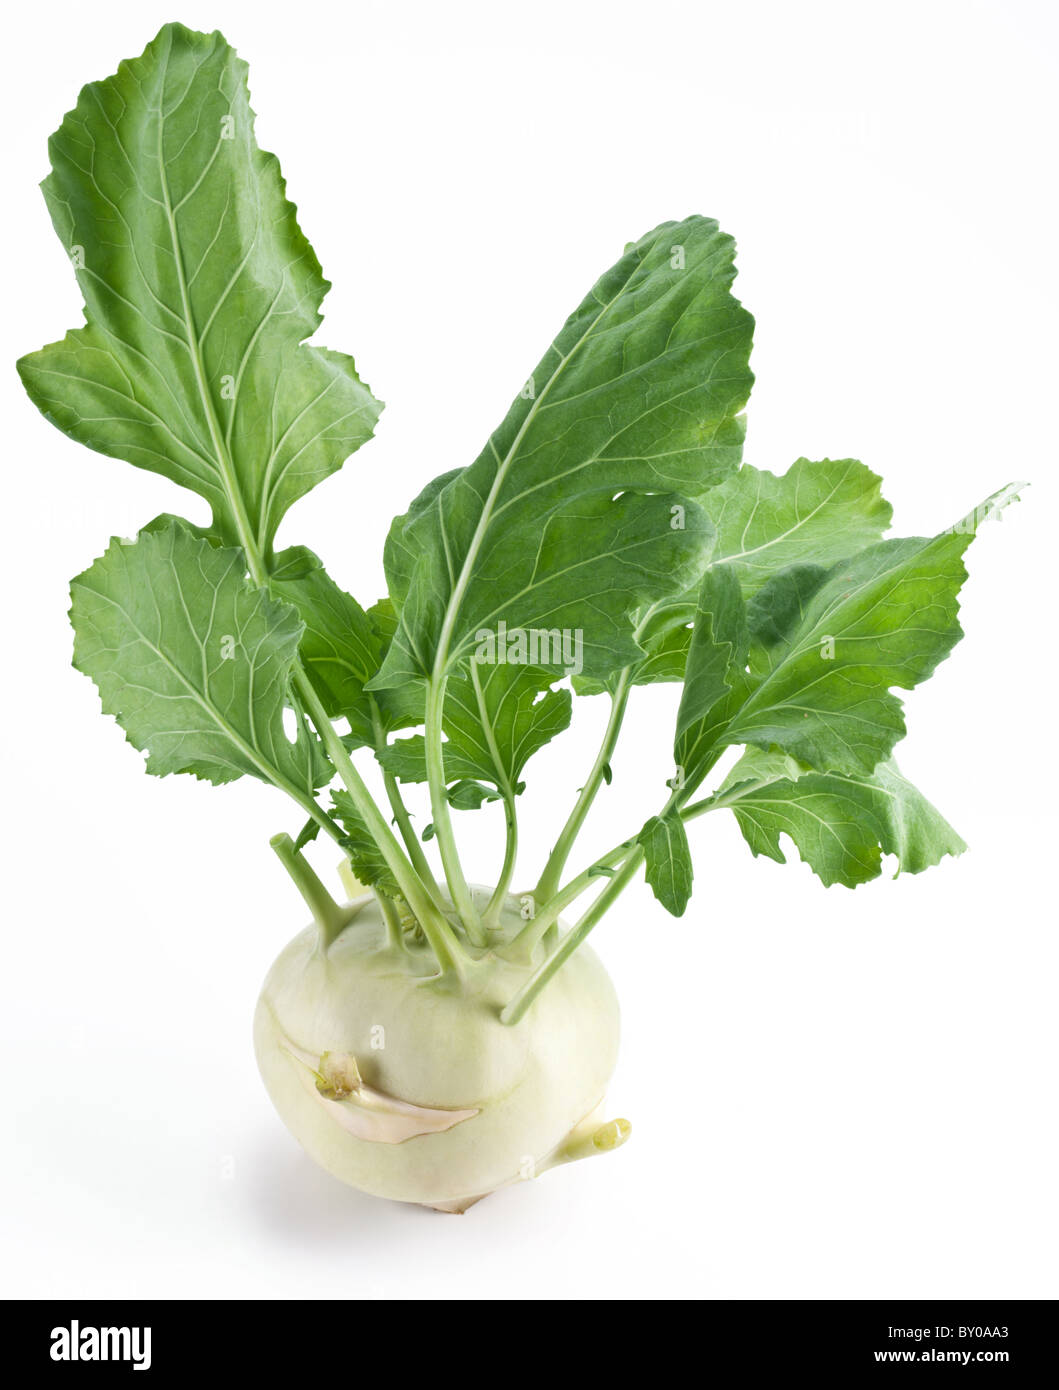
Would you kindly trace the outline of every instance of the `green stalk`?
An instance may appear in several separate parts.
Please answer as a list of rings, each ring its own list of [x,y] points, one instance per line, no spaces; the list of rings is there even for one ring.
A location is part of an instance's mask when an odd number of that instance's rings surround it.
[[[342,908],[332,897],[303,855],[294,846],[294,842],[288,834],[280,833],[271,838],[270,844],[301,894],[319,927],[325,951],[330,946],[350,920],[353,915],[348,908]]]
[[[442,717],[446,680],[428,680],[427,688],[425,731],[425,755],[434,828],[451,897],[469,938],[475,946],[486,946],[486,937],[461,866],[452,827],[446,788],[442,742]]]
[[[726,793],[715,793],[681,810],[681,818],[685,821],[692,820],[709,811],[734,805],[744,796],[762,786],[768,785],[772,779],[761,779],[734,788]]]
[[[643,860],[643,851],[638,845],[604,890],[526,983],[501,1011],[500,1020],[505,1025],[516,1025],[525,1014],[541,991],[566,961],[578,948],[636,874]]]
[[[564,909],[590,888],[595,880],[603,876],[599,870],[618,868],[633,848],[633,841],[626,841],[597,859],[587,868],[571,880],[550,899],[545,906],[534,915],[512,940],[509,950],[530,956],[556,922]]]
[[[634,838],[623,842],[595,860],[590,866],[560,889],[515,937],[503,954],[521,958],[532,957],[532,953],[541,942],[552,948],[558,939],[557,920],[564,907],[587,890],[594,878],[600,876],[600,870],[617,869],[607,890],[603,892],[579,923],[562,941],[563,960],[571,953],[623,889],[643,858],[643,852]],[[680,811],[682,820],[687,821],[728,802],[721,798],[707,798],[685,811]],[[659,814],[663,816],[678,808],[683,793],[674,791]],[[538,974],[547,969],[554,955],[549,955]],[[571,938],[584,928],[583,934],[570,945]],[[554,969],[542,979],[542,987]]]
[[[513,939],[506,951],[522,955],[531,954],[555,924],[563,909],[588,889],[601,869],[617,869],[635,848],[635,840],[629,839],[598,858],[587,868],[561,888]],[[746,792],[763,783],[759,782],[733,793],[710,796],[680,811],[681,820],[688,822],[710,811],[732,805]],[[680,802],[678,795],[674,794],[660,814],[664,815]]]
[[[517,858],[518,838],[517,812],[515,801],[516,792],[509,779],[492,726],[482,687],[477,660],[472,660],[468,669],[474,692],[484,737],[497,775],[502,779],[498,784],[503,798],[505,810],[505,855],[498,881],[483,918],[483,924],[487,930],[498,928],[500,915],[514,871]]]
[[[499,925],[499,917],[510,886],[517,858],[518,837],[517,814],[514,795],[508,790],[504,798],[506,825],[506,850],[500,877],[483,917],[483,924],[487,930],[496,929]]]
[[[445,912],[442,893],[414,828],[395,776],[383,768],[384,787],[398,828],[413,866],[439,912]],[[376,755],[381,764],[381,757],[385,744],[385,736],[379,715],[378,703],[372,698],[371,705]]]
[[[411,822],[411,818],[400,792],[397,780],[392,774],[384,771],[383,777],[386,794],[408,855],[416,872],[439,912],[444,913],[443,894],[424,852],[420,841]]]
[[[392,950],[404,952],[406,948],[398,910],[394,901],[386,895],[376,891],[375,896],[386,925],[388,942]]]
[[[610,715],[601,746],[588,778],[579,795],[574,807],[555,844],[534,891],[535,900],[549,902],[558,890],[562,873],[569,855],[607,772],[622,725],[632,685],[632,668],[625,668],[620,674],[612,699]]]
[[[404,855],[398,842],[352,762],[304,670],[300,666],[295,668],[295,683],[330,758],[409,905],[420,924],[443,973],[453,973],[462,978],[465,973],[466,958],[450,925],[434,905],[427,891]]]

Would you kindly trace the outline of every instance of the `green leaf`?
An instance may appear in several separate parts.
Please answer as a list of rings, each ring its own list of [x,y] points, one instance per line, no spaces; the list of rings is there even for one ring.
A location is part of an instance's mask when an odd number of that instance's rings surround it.
[[[384,561],[389,597],[380,601],[379,607],[387,609],[387,634],[390,641],[396,636],[399,625],[398,611],[404,605],[413,582],[420,553],[417,544],[411,539],[412,523],[430,511],[440,493],[463,473],[464,469],[452,469],[430,481],[413,500],[407,512],[394,518],[390,526],[384,546]]]
[[[303,665],[329,716],[348,718],[350,728],[348,747],[374,746],[373,699],[363,688],[380,666],[385,648],[369,617],[353,597],[343,590],[328,576],[317,556],[303,547],[295,547],[278,554],[271,583],[272,592],[296,607],[306,627],[300,647]]]
[[[880,540],[890,523],[893,509],[880,495],[881,479],[858,461],[852,459],[811,461],[801,457],[781,476],[746,465],[711,493],[706,505],[717,532],[712,561],[728,563],[737,574],[745,598],[753,595],[775,572],[794,564],[828,565]]]
[[[744,597],[751,597],[772,573],[794,563],[829,564],[879,540],[890,521],[891,509],[879,494],[880,479],[856,460],[825,460],[814,462],[801,458],[781,477],[746,465],[708,494],[703,503],[717,529],[710,564],[728,563],[737,574]],[[647,655],[634,666],[631,679],[635,685],[684,680],[695,600],[694,592],[659,601],[645,615],[637,637]],[[574,687],[578,694],[592,694],[614,688],[616,676],[603,681],[575,680]]]
[[[344,830],[343,848],[347,851],[355,877],[363,884],[391,897],[401,897],[400,888],[350,795],[341,789],[331,793],[334,811]]]
[[[570,724],[572,702],[568,691],[548,689],[555,679],[552,673],[530,666],[485,664],[471,661],[466,668],[450,678],[446,690],[443,724],[446,741],[443,747],[446,780],[451,781],[482,781],[511,796],[522,790],[521,775],[531,756]],[[380,757],[384,767],[405,782],[424,782],[427,776],[424,738],[420,735],[391,742]]]
[[[938,863],[945,855],[959,855],[967,846],[943,817],[901,773],[893,759],[880,763],[874,772],[844,775],[815,773],[786,755],[753,749],[746,752],[717,793],[718,803],[730,806],[753,853],[784,863],[779,837],[784,834],[793,841],[801,857],[827,886],[838,883],[850,888],[879,876],[883,853],[897,857],[897,872],[917,873]]]
[[[632,684],[645,685],[657,683],[676,683],[684,680],[692,637],[691,619],[694,615],[694,604],[682,603],[666,608],[640,634],[639,640],[646,654],[633,668]],[[615,691],[621,673],[615,673],[600,681],[577,677],[571,681],[575,694],[590,695]]]
[[[978,520],[993,515],[1012,495],[1007,491],[988,501],[970,520],[931,539],[907,538],[880,542],[826,569],[803,565],[779,572],[761,588],[747,608],[752,637],[750,664],[754,688],[723,734],[727,744],[775,745],[820,771],[868,772],[888,756],[905,731],[902,706],[890,687],[909,689],[929,677],[963,634],[957,619],[957,595],[967,573],[961,557],[974,535]]]
[[[725,564],[708,569],[698,595],[695,622],[688,654],[684,688],[678,712],[673,752],[678,771],[674,786],[690,794],[714,764],[723,744],[719,742],[734,712],[749,690],[746,668],[749,639],[745,608],[735,570]]]
[[[678,768],[677,789],[691,793],[728,745],[747,743],[766,749],[774,746],[822,772],[867,773],[887,757],[904,731],[902,707],[889,686],[909,688],[928,676],[959,638],[956,595],[966,575],[961,556],[983,520],[997,516],[1018,490],[1010,487],[993,496],[966,519],[931,540],[915,538],[879,542],[829,567],[798,563],[776,573],[744,606],[735,565],[711,566],[701,585],[673,751]]]
[[[304,798],[331,777],[331,767],[299,714],[293,744],[283,729],[284,706],[295,704],[288,685],[303,627],[294,609],[247,585],[243,552],[214,546],[175,523],[166,530],[143,534],[133,543],[114,540],[104,555],[73,581],[71,617],[75,630],[74,664],[98,685],[104,712],[114,715],[134,746],[148,752],[147,771],[159,775],[186,771],[220,785],[248,772]]]
[[[713,531],[694,498],[729,474],[738,464],[744,427],[739,416],[752,382],[747,363],[753,322],[731,294],[734,244],[708,219],[692,218],[649,232],[602,278],[567,322],[475,463],[422,495],[392,532],[387,554],[387,578],[401,624],[376,684],[381,688],[417,676],[441,677],[502,621],[513,628],[581,631],[584,675],[600,680],[643,655],[632,634],[632,614],[664,595],[682,592],[697,582]]]
[[[471,780],[462,780],[447,788],[448,801],[455,809],[476,810],[487,802],[499,800],[499,794],[495,789]]]
[[[299,851],[309,844],[317,839],[321,827],[317,819],[309,818],[302,827],[293,843],[294,850]]]
[[[205,35],[167,24],[141,57],[122,63],[114,76],[86,87],[50,142],[52,170],[42,186],[58,236],[73,261],[85,302],[86,325],[18,363],[26,390],[48,419],[75,440],[185,485],[208,501],[219,537],[267,555],[284,512],[369,438],[380,409],[346,355],[302,344],[317,328],[327,282],[287,200],[277,160],[256,147],[244,64],[218,33]]]
[[[368,693],[375,701],[382,715],[384,726],[388,732],[423,724],[425,719],[426,682],[422,678],[410,679],[398,686],[376,689],[373,684]],[[392,643],[398,627],[398,617],[392,600],[388,597],[377,602],[366,612],[384,655]]]
[[[655,896],[672,915],[679,917],[684,913],[692,892],[693,870],[685,828],[678,813],[674,812],[661,817],[656,816],[648,820],[637,838],[645,853],[645,876]]]
[[[193,536],[206,541],[215,546],[222,544],[219,538],[211,528],[198,526],[192,523],[185,518],[169,513],[162,513],[157,516],[140,528],[139,535],[150,534],[167,530],[175,525],[182,528]]]

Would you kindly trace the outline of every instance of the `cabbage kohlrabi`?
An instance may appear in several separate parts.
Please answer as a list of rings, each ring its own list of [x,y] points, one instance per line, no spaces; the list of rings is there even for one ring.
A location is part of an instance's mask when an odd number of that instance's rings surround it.
[[[882,539],[891,517],[874,474],[856,460],[799,460],[782,476],[740,465],[753,319],[733,296],[734,243],[709,219],[664,223],[628,246],[565,322],[475,461],[428,483],[392,525],[384,549],[387,597],[364,609],[304,546],[273,547],[287,509],[370,438],[381,408],[345,354],[310,344],[327,287],[272,157],[256,147],[244,65],[222,38],[171,25],[111,78],[86,87],[52,139],[44,196],[85,298],[85,325],[18,363],[29,397],[70,438],[193,489],[213,510],[208,528],[165,514],[110,548],[72,583],[75,658],[154,775],[183,772],[219,785],[249,773],[286,792],[300,816],[272,845],[315,919],[280,955],[264,984],[254,1030],[260,1069],[277,1110],[311,1155],[338,1177],[368,1192],[452,1211],[546,1167],[620,1146],[630,1127],[601,1111],[618,1046],[618,1007],[607,975],[584,939],[641,870],[666,910],[682,915],[693,887],[687,825],[714,811],[732,811],[752,851],[782,862],[785,835],[825,884],[855,885],[879,875],[883,854],[913,874],[964,848],[959,836],[898,770],[891,751],[905,729],[897,689],[924,681],[960,638],[956,604],[970,539],[1013,493],[1009,488],[933,538]],[[662,769],[654,814],[629,807],[628,837],[591,863],[567,870],[578,833],[605,783],[629,698],[653,681],[679,685],[672,768]],[[606,735],[538,878],[515,881],[518,811],[528,759],[570,724],[574,696],[609,701]],[[508,845],[494,884],[470,886],[457,849],[453,812],[503,815]],[[349,902],[333,900],[302,852],[320,834],[340,847]],[[405,798],[415,782],[429,791],[431,824],[417,836]],[[725,776],[710,777],[724,753],[745,749]],[[374,760],[383,802],[370,793],[364,762]]]

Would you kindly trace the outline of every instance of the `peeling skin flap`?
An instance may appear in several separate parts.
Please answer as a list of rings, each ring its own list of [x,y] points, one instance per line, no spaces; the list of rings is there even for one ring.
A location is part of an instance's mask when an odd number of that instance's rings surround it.
[[[321,1071],[327,1057],[335,1058],[336,1054],[326,1054],[323,1058],[298,1047],[284,1036],[281,1045],[299,1065],[298,1070],[306,1088],[339,1125],[358,1138],[371,1142],[398,1144],[417,1136],[445,1131],[478,1114],[478,1109],[438,1109],[420,1106],[391,1096],[364,1084],[357,1075],[355,1085],[346,1091],[328,1093],[320,1087]],[[355,1074],[355,1062],[351,1069]]]

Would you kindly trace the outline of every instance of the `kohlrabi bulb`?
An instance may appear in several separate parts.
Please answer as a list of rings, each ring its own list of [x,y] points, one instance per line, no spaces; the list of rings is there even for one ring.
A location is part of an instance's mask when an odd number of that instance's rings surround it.
[[[265,981],[255,1018],[255,1048],[266,1087],[283,1120],[313,1159],[344,1182],[378,1196],[458,1211],[498,1188],[536,1175],[549,1166],[617,1146],[628,1134],[627,1121],[603,1123],[601,1107],[618,1052],[619,1011],[611,981],[594,952],[583,947],[567,962],[517,1025],[503,1026],[498,1014],[527,978],[528,966],[485,954],[464,985],[438,977],[436,962],[426,946],[394,949],[375,898],[369,897],[328,947],[315,924],[297,936],[279,956]],[[493,936],[499,949],[525,925],[512,899]]]

